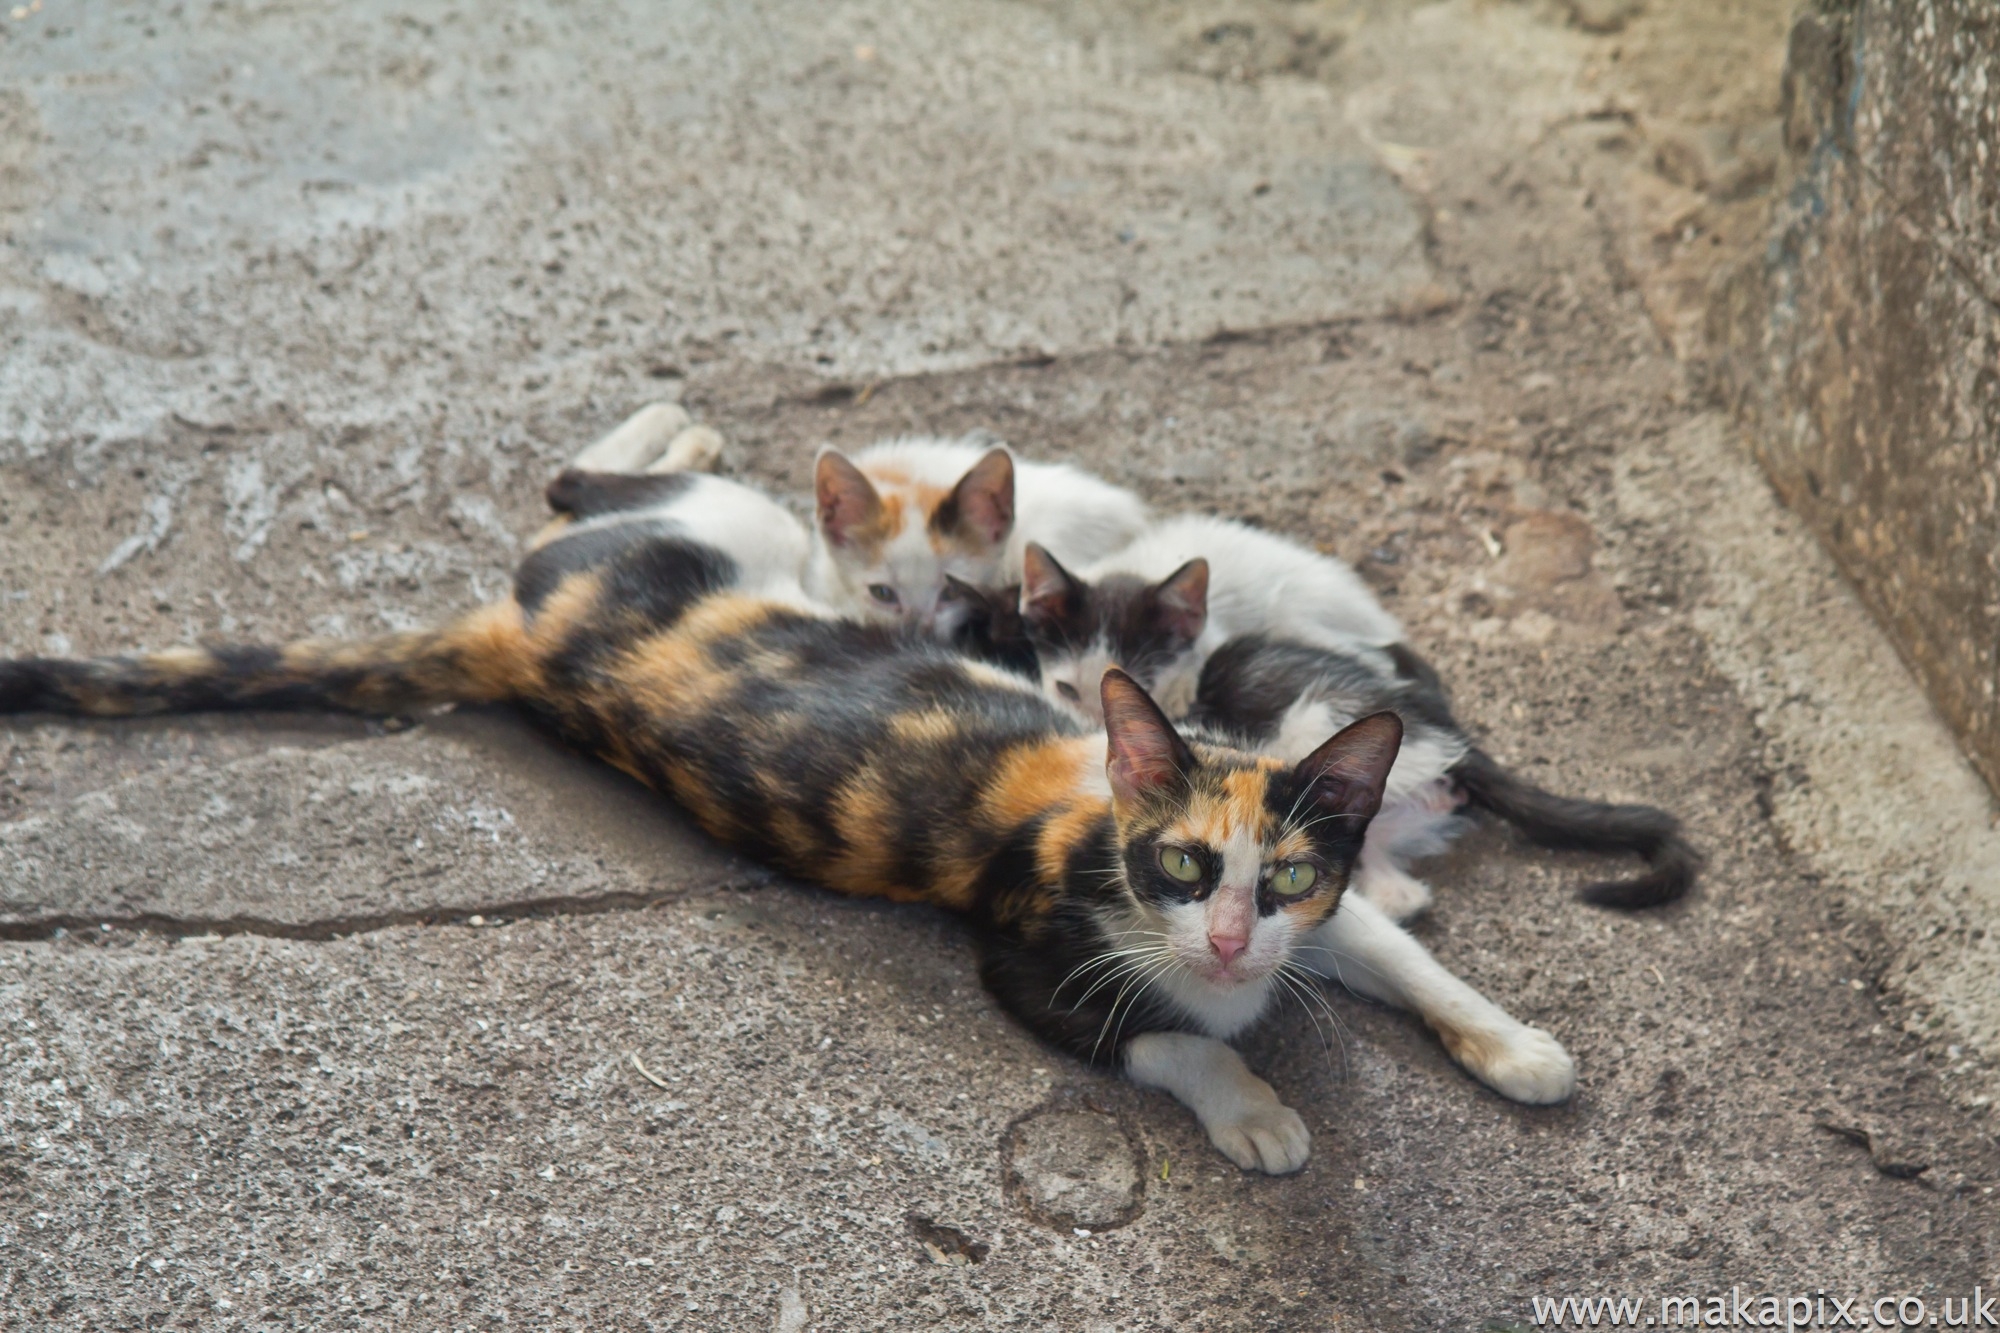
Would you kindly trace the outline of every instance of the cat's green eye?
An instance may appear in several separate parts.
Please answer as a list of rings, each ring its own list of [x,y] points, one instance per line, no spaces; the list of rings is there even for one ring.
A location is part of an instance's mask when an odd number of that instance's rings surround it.
[[[1281,865],[1275,868],[1271,881],[1272,889],[1281,896],[1297,896],[1310,890],[1317,881],[1316,868],[1308,864],[1295,862]]]
[[[900,601],[897,591],[893,586],[881,583],[868,584],[868,592],[875,601],[884,605],[895,605]]]
[[[1179,882],[1191,884],[1200,880],[1203,874],[1201,863],[1184,849],[1173,847],[1163,847],[1159,853],[1159,863],[1169,877]]]

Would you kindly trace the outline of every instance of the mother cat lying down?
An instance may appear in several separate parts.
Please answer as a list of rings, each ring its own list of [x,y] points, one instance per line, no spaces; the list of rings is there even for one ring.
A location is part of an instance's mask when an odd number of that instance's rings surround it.
[[[40,710],[95,716],[237,708],[328,708],[380,713],[449,702],[513,702],[553,724],[565,737],[683,804],[710,833],[800,877],[847,894],[929,902],[967,914],[981,938],[984,981],[1005,1007],[1052,1044],[1179,1098],[1234,1163],[1274,1173],[1298,1170],[1310,1151],[1306,1126],[1226,1043],[1263,1016],[1283,989],[1334,976],[1359,993],[1417,1011],[1467,1071],[1518,1102],[1560,1102],[1575,1086],[1571,1059],[1548,1034],[1518,1022],[1449,974],[1373,905],[1344,891],[1402,738],[1391,713],[1358,719],[1293,766],[1183,737],[1129,676],[1108,671],[1100,685],[1105,730],[1092,733],[1029,685],[903,627],[830,618],[800,597],[792,577],[727,536],[745,531],[741,507],[772,502],[718,477],[649,478],[643,508],[620,509],[618,477],[585,509],[597,516],[559,532],[521,564],[513,596],[443,629],[348,643],[194,649],[98,660],[0,660],[0,714]]]

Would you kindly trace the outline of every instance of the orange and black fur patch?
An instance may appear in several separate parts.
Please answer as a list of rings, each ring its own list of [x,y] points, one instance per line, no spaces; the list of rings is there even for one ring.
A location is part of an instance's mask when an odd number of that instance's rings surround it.
[[[442,629],[351,643],[196,649],[86,661],[0,660],[0,712],[45,711],[96,716],[226,709],[336,709],[380,713],[454,701],[513,701],[589,751],[685,806],[710,833],[795,875],[847,894],[930,902],[967,914],[983,934],[986,979],[1002,1002],[1043,1035],[1084,1058],[1114,1059],[1119,1038],[1191,1023],[1160,1000],[1065,985],[1114,946],[1112,923],[1136,903],[1186,901],[1192,890],[1161,873],[1152,841],[1179,816],[1285,821],[1303,795],[1292,772],[1232,751],[1198,748],[1173,799],[1118,818],[1103,785],[1104,743],[1023,684],[909,630],[819,617],[731,592],[735,572],[728,558],[640,519],[626,524],[557,535],[523,561],[513,597]],[[1359,849],[1364,821],[1335,821],[1313,835],[1313,854],[1330,870],[1316,912],[1331,911]],[[602,497],[575,485],[563,493],[573,515],[594,513]]]

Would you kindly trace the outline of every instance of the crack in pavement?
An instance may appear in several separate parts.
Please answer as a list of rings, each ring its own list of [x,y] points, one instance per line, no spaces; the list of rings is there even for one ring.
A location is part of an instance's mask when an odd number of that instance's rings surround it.
[[[501,925],[524,919],[570,917],[642,910],[685,899],[697,893],[756,887],[751,880],[721,882],[702,890],[676,889],[653,892],[614,891],[595,895],[522,899],[489,905],[405,910],[291,922],[254,916],[188,917],[152,912],[121,915],[62,914],[0,922],[0,942],[53,941],[71,932],[128,931],[179,938],[198,938],[248,934],[272,938],[320,942],[402,926]]]

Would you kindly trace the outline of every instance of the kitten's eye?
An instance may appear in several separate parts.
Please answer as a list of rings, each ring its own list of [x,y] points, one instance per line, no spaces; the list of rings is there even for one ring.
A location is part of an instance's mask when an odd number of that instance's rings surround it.
[[[1317,881],[1317,871],[1312,865],[1301,863],[1288,863],[1275,868],[1271,881],[1273,890],[1283,896],[1296,896],[1310,890]]]
[[[1163,846],[1159,854],[1159,861],[1162,868],[1172,879],[1184,883],[1195,883],[1202,877],[1203,871],[1200,863],[1184,849]]]
[[[878,583],[868,585],[868,592],[877,603],[887,606],[898,605],[899,597],[897,590],[891,585]]]
[[[1080,702],[1080,694],[1076,686],[1066,681],[1057,681],[1054,688],[1062,697],[1071,702]]]

